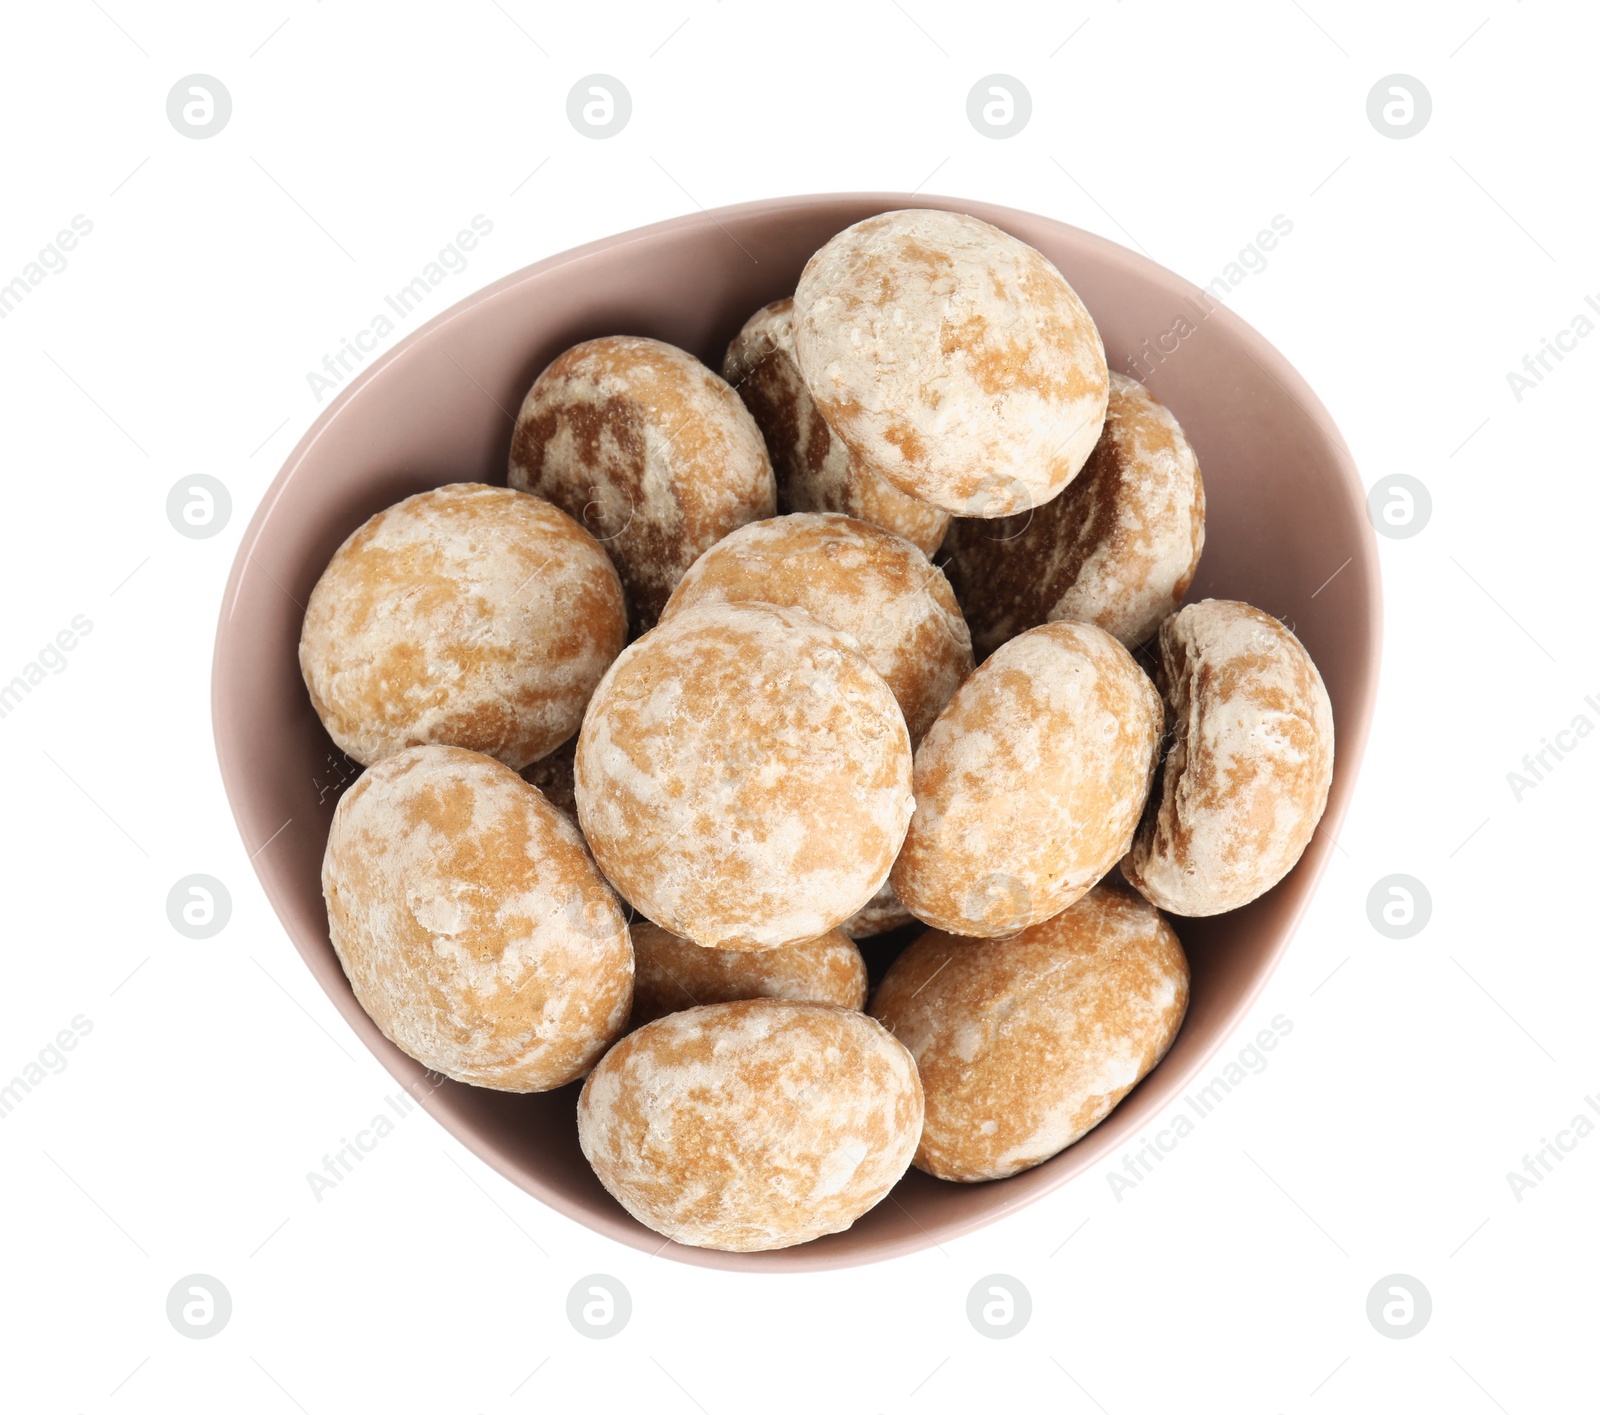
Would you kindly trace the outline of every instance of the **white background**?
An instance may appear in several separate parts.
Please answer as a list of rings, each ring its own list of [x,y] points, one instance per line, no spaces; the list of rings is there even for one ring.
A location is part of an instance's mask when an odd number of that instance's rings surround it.
[[[1584,342],[1519,402],[1505,376],[1599,292],[1592,7],[1543,3],[963,4],[916,0],[782,6],[741,0],[589,5],[467,0],[451,6],[66,0],[6,8],[4,282],[81,212],[94,231],[0,323],[6,461],[0,679],[10,679],[79,613],[94,629],[0,725],[7,891],[0,1081],[19,1071],[80,1013],[93,1031],[0,1122],[4,1247],[0,1404],[22,1412],[661,1410],[1399,1411],[1591,1409],[1600,1134],[1518,1200],[1505,1176],[1600,1093],[1593,914],[1598,733],[1516,801],[1505,775],[1600,694],[1594,623],[1598,337]],[[478,212],[495,227],[425,314],[533,260],[634,225],[761,196],[916,186],[1043,212],[1138,247],[1205,284],[1280,213],[1294,229],[1230,301],[1301,369],[1343,431],[1367,482],[1405,471],[1430,488],[1433,517],[1416,537],[1381,540],[1388,634],[1377,725],[1335,862],[1295,943],[1227,1057],[1279,1012],[1293,1033],[1151,1177],[1117,1201],[1101,1168],[980,1234],[888,1264],[813,1276],[730,1275],[643,1257],[565,1220],[503,1181],[417,1112],[320,1203],[305,1179],[397,1089],[311,981],[261,895],[225,804],[212,753],[207,684],[218,601],[240,530],[318,405],[305,377]],[[166,1319],[167,1291],[188,1273],[214,1276],[232,1293],[232,1320],[212,1340],[186,1340]],[[232,521],[212,540],[183,539],[165,519],[167,489],[204,471],[231,489]],[[220,78],[234,102],[229,126],[204,142],[179,135],[164,109],[171,85],[196,71]],[[566,120],[568,88],[597,70],[628,86],[634,116],[615,139],[585,139]],[[1366,1318],[1368,1289],[1388,1273],[1410,1274],[1432,1293],[1433,1318],[1416,1338],[1388,1340]],[[168,888],[197,871],[227,884],[234,914],[217,938],[193,942],[167,923]],[[610,1341],[582,1337],[564,1315],[568,1289],[596,1271],[628,1286],[634,1316]],[[997,142],[968,124],[967,90],[994,71],[1016,76],[1034,99],[1027,129]],[[1017,1337],[987,1340],[966,1319],[968,1289],[996,1271],[1026,1284],[1034,1315]],[[1368,123],[1367,91],[1396,71],[1421,78],[1434,99],[1427,129],[1400,142]],[[1368,923],[1367,891],[1388,873],[1416,876],[1433,896],[1427,928],[1396,942]]]

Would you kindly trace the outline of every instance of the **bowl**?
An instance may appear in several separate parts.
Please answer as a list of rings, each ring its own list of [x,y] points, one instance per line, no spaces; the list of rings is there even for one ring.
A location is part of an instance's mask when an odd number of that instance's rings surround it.
[[[958,199],[895,194],[833,194],[766,200],[677,219],[605,239],[525,268],[455,305],[377,359],[337,396],[295,447],[245,530],[221,608],[211,681],[215,740],[230,807],[264,889],[302,959],[358,1037],[450,1133],[519,1187],[589,1228],[643,1251],[722,1269],[785,1271],[836,1268],[905,1254],[980,1228],[1056,1189],[1132,1141],[1168,1108],[1236,1028],[1282,956],[1322,874],[1353,790],[1377,690],[1381,609],[1376,545],[1355,465],[1325,409],[1285,359],[1247,324],[1182,278],[1114,243],[1043,216]],[[437,1078],[386,1040],[356,1001],[329,942],[319,869],[332,810],[358,769],[326,737],[301,680],[296,651],[305,601],[332,552],[365,518],[408,495],[453,480],[504,482],[515,413],[536,375],[565,347],[602,334],[632,333],[671,341],[718,368],[727,342],[758,306],[791,293],[806,258],[833,234],[868,215],[910,206],[964,210],[1037,247],[1059,267],[1097,320],[1112,368],[1137,374],[1180,420],[1200,458],[1208,500],[1207,542],[1191,597],[1242,598],[1290,624],[1321,668],[1334,708],[1338,755],[1325,818],[1297,867],[1269,894],[1229,915],[1175,922],[1192,964],[1192,997],[1184,1027],[1166,1058],[1101,1125],[1052,1160],[1012,1179],[962,1186],[910,1171],[887,1199],[845,1232],[785,1251],[727,1254],[667,1242],[632,1219],[602,1188],[578,1150],[574,1085],[542,1095],[513,1095]]]

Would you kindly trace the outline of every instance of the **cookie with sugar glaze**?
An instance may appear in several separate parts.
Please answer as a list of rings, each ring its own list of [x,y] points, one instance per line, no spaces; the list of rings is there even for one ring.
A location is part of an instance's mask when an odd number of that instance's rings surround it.
[[[389,1040],[424,1065],[456,1080],[507,1091],[545,1091],[582,1077],[622,1030],[632,1001],[633,955],[621,905],[590,859],[576,827],[512,770],[479,753],[441,745],[403,750],[368,769],[342,797],[334,813],[321,871],[331,939],[357,999]]]
[[[1082,468],[1100,434],[1107,404],[1108,374],[1101,337],[1080,299],[1057,268],[1038,251],[986,222],[955,212],[912,209],[869,217],[833,237],[807,261],[794,295],[794,340],[800,374],[828,425],[856,459],[906,493],[959,515],[992,518],[1042,505],[1060,492]]]
[[[1301,858],[1325,809],[1334,763],[1334,726],[1328,694],[1315,664],[1294,634],[1274,617],[1239,601],[1201,600],[1170,616],[1159,631],[1160,679],[1173,729],[1159,785],[1121,868],[1125,878],[1157,906],[1180,915],[1205,916],[1241,907],[1277,884]]]
[[[512,440],[509,476],[511,486],[549,498],[589,528],[612,556],[626,592],[631,627],[636,634],[651,627],[681,575],[702,551],[742,524],[775,514],[775,485],[762,434],[738,396],[723,379],[682,349],[651,338],[610,336],[581,343],[561,354],[541,373],[522,402]]]
[[[928,931],[894,961],[872,1000],[871,1011],[913,1053],[924,1088],[926,1113],[915,1165],[938,1178],[969,1182],[1008,1177],[1039,1164],[1069,1146],[1098,1124],[1163,1057],[1179,1031],[1189,997],[1189,968],[1176,934],[1156,909],[1121,885],[1100,885],[1067,909],[1000,944]]]
[[[701,946],[749,950],[781,946],[828,932],[867,903],[888,875],[913,809],[910,742],[903,716],[888,686],[859,653],[854,639],[797,610],[764,603],[706,604],[676,614],[623,651],[596,690],[580,733],[575,764],[576,801],[582,830],[603,873],[644,916]]]
[[[823,1003],[859,1010],[864,1006],[868,989],[865,963],[852,941],[837,930],[783,947],[751,952],[704,948],[643,920],[630,926],[635,961],[634,1001],[630,1029],[690,1007],[762,997]]]
[[[876,1022],[859,1012],[813,1003],[760,999],[703,1006],[673,1013],[632,1032],[613,1048],[585,1082],[578,1105],[579,1145],[604,1187],[641,1223],[679,1243],[728,1251],[763,1251],[787,1247],[848,1228],[885,1196],[909,1166],[922,1127],[923,1101],[916,1067],[907,1049]]]
[[[904,712],[913,747],[974,666],[971,639],[947,578],[914,545],[889,531],[840,514],[798,513],[747,524],[712,546],[687,571],[662,613],[663,623],[681,610],[700,604],[758,601],[801,609],[823,623],[853,636],[868,663],[882,675]]]
[[[298,659],[313,705],[335,744],[366,766],[407,747],[437,742],[485,752],[517,770],[550,752],[576,732],[591,691],[627,639],[622,589],[611,561],[582,526],[549,502],[508,488],[460,482],[415,495],[371,517],[339,547],[312,591],[302,625]]]
[[[839,926],[840,932],[855,940],[873,937],[916,922],[915,918],[894,895],[891,882],[886,880],[884,884],[865,906]]]
[[[916,812],[890,879],[896,896],[917,918],[953,933],[990,938],[1006,937],[1060,911],[1087,892],[1126,852],[1153,780],[1163,725],[1161,698],[1127,650],[1093,625],[1062,622],[1040,626],[1001,646],[960,688],[917,748],[914,770]]]

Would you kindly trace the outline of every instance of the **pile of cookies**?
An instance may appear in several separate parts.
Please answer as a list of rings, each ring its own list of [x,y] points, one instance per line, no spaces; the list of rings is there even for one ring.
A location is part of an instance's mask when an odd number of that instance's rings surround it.
[[[1295,866],[1324,809],[1334,760],[1330,702],[1316,668],[1289,628],[1242,602],[1182,603],[1204,545],[1204,492],[1195,455],[1176,419],[1139,384],[1108,371],[1099,331],[1065,278],[1037,251],[986,223],[953,212],[905,210],[869,218],[836,235],[809,260],[793,295],[755,312],[728,348],[720,376],[680,349],[643,337],[595,338],[556,357],[525,396],[504,485],[447,484],[378,513],[341,545],[310,596],[299,653],[306,686],[330,737],[365,769],[336,806],[322,872],[332,941],[356,996],[388,1039],[429,1068],[466,1083],[528,1093],[578,1081],[579,1142],[603,1185],[640,1222],[681,1243],[743,1251],[784,1247],[847,1228],[888,1193],[909,1165],[958,1183],[1004,1178],[1049,1159],[1101,1121],[1170,1048],[1188,1005],[1189,967],[1168,916],[1213,915],[1256,899]],[[922,924],[872,994],[858,940]]]

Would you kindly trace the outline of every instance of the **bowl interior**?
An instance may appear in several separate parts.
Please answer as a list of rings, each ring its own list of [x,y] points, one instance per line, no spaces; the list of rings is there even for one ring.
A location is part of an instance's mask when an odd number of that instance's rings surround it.
[[[400,343],[340,393],[291,454],[246,530],[222,605],[213,669],[214,734],[230,803],[262,884],[301,956],[360,1038],[454,1135],[523,1189],[590,1227],[643,1250],[715,1267],[776,1270],[846,1266],[908,1252],[978,1227],[1060,1185],[1149,1126],[1232,1031],[1282,953],[1320,875],[1352,791],[1376,691],[1380,613],[1376,548],[1353,463],[1325,410],[1287,362],[1247,325],[1175,274],[1100,238],[1041,216],[942,197],[854,194],[771,200],[670,221],[540,262],[463,301]],[[305,600],[332,552],[363,519],[407,495],[453,480],[504,482],[515,411],[546,362],[576,341],[616,332],[653,336],[688,349],[718,369],[725,344],[759,305],[791,293],[806,258],[832,234],[862,217],[908,205],[967,210],[1039,248],[1065,273],[1097,321],[1113,368],[1139,376],[1177,415],[1198,453],[1208,499],[1207,542],[1191,597],[1241,598],[1285,620],[1302,639],[1324,675],[1333,705],[1339,750],[1326,819],[1296,870],[1248,908],[1209,920],[1175,920],[1192,965],[1192,1005],[1168,1058],[1097,1129],[1047,1164],[1004,1182],[956,1186],[911,1171],[888,1199],[846,1232],[789,1250],[744,1256],[670,1244],[635,1222],[600,1187],[577,1147],[574,1086],[543,1095],[508,1095],[435,1078],[386,1040],[356,1002],[328,941],[319,867],[333,806],[359,769],[334,748],[310,706],[295,655]]]

